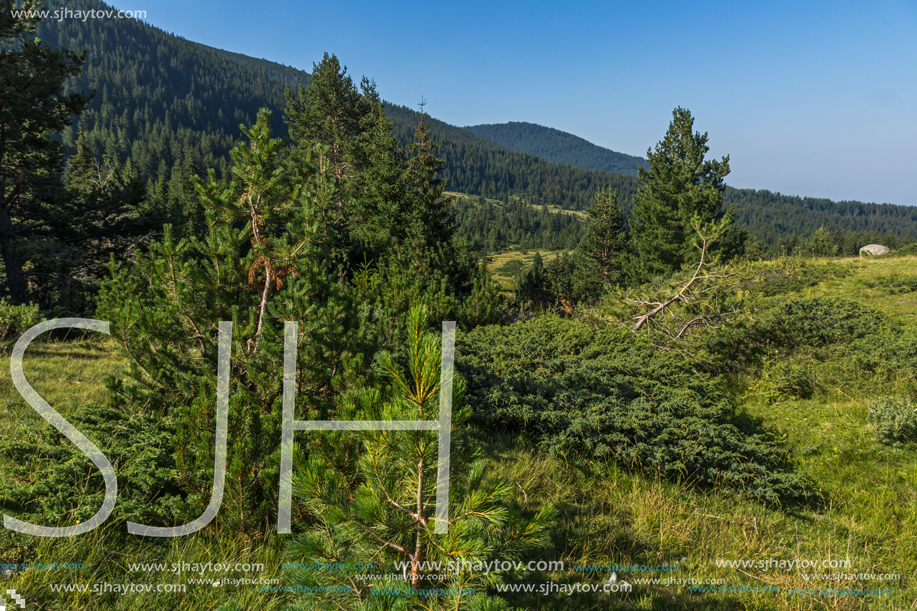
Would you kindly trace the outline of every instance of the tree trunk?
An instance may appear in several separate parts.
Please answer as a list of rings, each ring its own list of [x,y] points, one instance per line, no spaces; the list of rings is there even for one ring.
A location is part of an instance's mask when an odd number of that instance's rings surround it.
[[[5,268],[7,285],[12,303],[17,306],[28,302],[27,287],[25,276],[23,272],[23,262],[20,256],[15,251],[15,237],[13,224],[6,207],[0,207],[0,250]]]

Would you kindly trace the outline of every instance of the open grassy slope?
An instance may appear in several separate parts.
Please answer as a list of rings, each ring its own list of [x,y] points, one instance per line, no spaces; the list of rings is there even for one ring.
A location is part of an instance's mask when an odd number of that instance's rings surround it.
[[[507,594],[517,608],[553,610],[654,609],[866,609],[913,610],[917,602],[917,449],[881,446],[867,431],[866,410],[871,399],[905,387],[917,372],[902,372],[897,380],[872,381],[852,370],[852,362],[795,356],[783,362],[777,354],[772,364],[753,374],[736,374],[725,380],[745,412],[782,436],[795,451],[798,469],[814,478],[830,500],[820,508],[770,508],[723,492],[705,491],[632,473],[619,466],[585,456],[550,457],[527,440],[478,432],[494,471],[514,482],[527,508],[551,502],[561,511],[550,545],[539,559],[564,561],[566,570],[529,575],[523,583],[599,584],[610,576],[602,567],[617,565],[678,565],[672,572],[635,571],[618,566],[617,577],[634,585],[632,593]],[[66,540],[40,540],[4,534],[0,562],[85,562],[84,570],[28,571],[2,581],[4,587],[27,593],[31,609],[134,609],[214,609],[234,595],[246,609],[276,609],[290,600],[250,585],[205,586],[186,582],[199,575],[131,572],[129,562],[264,562],[262,572],[207,573],[207,577],[282,578],[279,537],[248,540],[232,533],[212,532],[161,542],[138,541],[108,532]],[[25,372],[37,390],[65,415],[75,413],[87,402],[103,399],[102,373],[115,373],[127,363],[114,344],[97,336],[77,342],[35,343],[26,355]],[[808,271],[824,269],[823,281],[797,289],[793,295],[840,297],[871,306],[909,327],[917,324],[917,292],[908,281],[917,277],[917,257],[837,260],[817,263]],[[7,439],[37,428],[54,433],[16,394],[5,366],[0,374],[0,436]],[[187,593],[133,596],[50,593],[49,584],[105,582],[186,583]],[[778,392],[775,377],[778,365],[808,376],[819,390],[806,400]],[[675,583],[637,583],[640,579],[699,580],[692,586]],[[804,569],[787,563],[813,561],[835,566]],[[863,573],[900,576],[888,579],[852,578]],[[720,566],[725,561],[747,561],[749,566]],[[876,590],[878,595],[853,594],[853,589]],[[807,577],[811,573],[828,575],[828,579]],[[0,478],[7,471],[0,458]]]

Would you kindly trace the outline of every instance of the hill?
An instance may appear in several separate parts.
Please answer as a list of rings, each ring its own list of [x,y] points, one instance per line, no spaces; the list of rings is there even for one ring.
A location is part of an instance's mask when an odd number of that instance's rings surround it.
[[[725,205],[735,208],[738,223],[770,247],[792,240],[794,236],[809,236],[822,226],[830,232],[854,232],[871,235],[863,238],[868,242],[894,242],[896,238],[917,236],[917,207],[847,201],[836,202],[825,198],[792,196],[766,190],[728,188],[724,196]],[[468,131],[519,152],[535,155],[549,161],[582,169],[617,173],[636,176],[638,166],[647,167],[645,159],[612,151],[560,130],[524,122],[465,127]],[[632,205],[632,191],[619,192],[622,207],[629,212]],[[854,254],[857,250],[852,243],[847,250]]]
[[[239,124],[252,124],[259,107],[273,110],[272,125],[276,136],[286,137],[284,90],[308,82],[308,72],[189,41],[141,22],[125,19],[43,20],[37,35],[53,45],[87,52],[83,72],[68,83],[68,89],[97,92],[86,111],[61,135],[68,154],[73,154],[78,133],[84,132],[97,159],[105,156],[122,164],[129,161],[149,183],[153,197],[169,205],[189,195],[189,176],[213,168],[219,177],[227,172],[229,150],[240,140]],[[576,210],[586,209],[597,187],[608,186],[616,190],[623,209],[629,210],[639,182],[635,176],[609,173],[587,168],[588,155],[558,163],[502,145],[473,132],[430,118],[431,134],[445,163],[443,175],[451,190],[500,200],[511,193],[533,204]],[[770,246],[796,235],[808,235],[818,228],[903,236],[917,235],[917,209],[901,206],[869,204],[787,196],[766,191],[728,190],[725,202],[736,207],[738,222]],[[401,145],[410,146],[418,119],[415,110],[387,103],[383,105]],[[532,126],[533,133],[548,134],[572,150],[576,137],[546,128]],[[111,8],[97,0],[68,0],[70,10],[107,10]],[[621,155],[595,146],[607,155]]]
[[[643,158],[614,151],[594,144],[575,135],[552,128],[525,122],[510,122],[502,124],[488,124],[465,127],[468,131],[516,151],[530,154],[555,163],[559,163],[582,169],[618,174],[636,176],[638,167],[649,167]]]
[[[272,126],[276,136],[287,137],[287,129],[283,119],[285,89],[307,83],[309,74],[297,69],[188,41],[141,22],[125,19],[45,20],[40,25],[37,35],[54,46],[86,51],[86,60],[81,74],[68,82],[67,89],[97,92],[86,111],[62,135],[68,155],[73,153],[79,131],[87,136],[94,155],[132,164],[152,184],[156,197],[170,199],[180,192],[190,170],[200,174],[210,167],[222,176],[227,170],[228,152],[240,137],[239,124],[252,124],[259,107],[273,110]],[[504,147],[457,127],[433,120],[430,131],[440,146],[439,154],[446,162],[444,176],[453,190],[495,198],[511,192],[525,195],[534,202],[574,209],[584,209],[596,188],[608,184],[627,196],[636,189],[636,179],[558,165]],[[409,147],[418,121],[415,111],[396,105],[384,104],[401,144]],[[99,0],[75,0],[66,2],[69,10],[110,10]],[[59,2],[48,5],[53,10]]]
[[[864,241],[860,246],[873,242],[888,243],[903,238],[913,242],[917,235],[917,207],[888,204],[865,203],[857,201],[846,201],[836,202],[829,199],[785,195],[765,190],[727,188],[724,197],[725,205],[735,208],[737,222],[768,245],[775,245],[781,242],[792,241],[795,236],[809,236],[822,226],[832,233],[845,232],[858,232]],[[847,254],[856,254],[856,247],[846,249]]]

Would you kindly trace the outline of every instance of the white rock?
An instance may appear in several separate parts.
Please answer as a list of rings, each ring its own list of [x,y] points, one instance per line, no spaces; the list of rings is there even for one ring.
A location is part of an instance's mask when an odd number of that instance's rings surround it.
[[[885,246],[880,245],[876,244],[869,244],[859,249],[859,254],[861,257],[868,256],[880,255],[890,253],[891,249]]]

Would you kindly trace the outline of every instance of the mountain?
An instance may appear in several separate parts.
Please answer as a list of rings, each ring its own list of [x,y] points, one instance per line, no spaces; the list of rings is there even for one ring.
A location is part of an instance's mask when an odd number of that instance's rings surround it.
[[[735,208],[737,222],[764,243],[772,246],[797,236],[809,236],[822,226],[832,233],[843,232],[856,232],[869,235],[861,245],[872,242],[895,245],[895,236],[917,242],[917,206],[867,203],[856,201],[846,201],[836,202],[830,199],[793,196],[762,190],[727,188],[723,198],[726,206]]]
[[[552,128],[525,122],[510,122],[502,124],[487,124],[465,127],[468,131],[516,151],[534,155],[551,162],[563,164],[582,169],[636,176],[638,167],[648,168],[647,163],[643,158],[620,153],[594,144],[575,135]]]
[[[876,241],[890,241],[888,235],[917,236],[917,207],[871,204],[855,201],[836,202],[822,198],[791,196],[765,190],[727,188],[724,198],[726,206],[735,208],[738,223],[768,245],[775,245],[782,239],[810,235],[822,226],[831,232],[844,231],[856,231],[873,235]],[[646,160],[600,147],[574,135],[555,129],[525,122],[511,122],[502,124],[470,126],[464,129],[516,151],[538,156],[546,160],[582,169],[617,173],[636,176],[638,167],[648,167]],[[628,211],[632,205],[632,191],[619,194],[623,208]]]
[[[87,52],[82,73],[67,83],[68,90],[96,91],[90,105],[61,136],[68,154],[73,154],[78,133],[83,131],[97,160],[106,157],[121,164],[130,162],[149,183],[152,196],[170,205],[191,197],[190,176],[213,169],[219,177],[228,173],[228,152],[241,139],[240,124],[253,124],[258,108],[271,108],[275,136],[286,137],[284,90],[307,83],[309,75],[301,70],[188,41],[141,22],[128,19],[43,20],[36,35],[53,45]],[[438,155],[445,160],[444,175],[450,190],[502,200],[509,193],[522,196],[528,203],[580,210],[587,207],[595,190],[605,185],[617,191],[623,209],[629,210],[638,184],[637,176],[608,173],[585,167],[589,161],[620,154],[592,145],[582,150],[591,152],[559,164],[496,142],[473,132],[478,128],[464,129],[430,118],[431,136],[439,146]],[[736,207],[738,222],[769,245],[791,235],[808,235],[821,226],[834,230],[917,235],[917,208],[793,197],[763,191],[727,190],[726,202]],[[386,113],[393,121],[395,134],[403,146],[410,147],[418,120],[417,113],[407,107],[384,103]],[[548,128],[511,122],[512,129],[522,134],[540,134],[558,150],[575,151],[576,143],[585,140]],[[67,0],[66,7],[72,10],[111,10],[99,0]],[[637,163],[643,160],[621,155]],[[61,0],[51,0],[59,9]]]
[[[283,118],[285,89],[308,83],[308,73],[297,69],[188,41],[141,22],[127,19],[45,20],[40,25],[37,35],[53,46],[86,51],[86,60],[81,74],[68,82],[67,89],[97,92],[89,106],[62,136],[68,155],[73,153],[79,131],[86,136],[96,159],[104,156],[122,163],[129,161],[151,184],[157,198],[174,200],[187,186],[187,176],[213,168],[220,177],[228,171],[228,152],[241,137],[239,125],[253,123],[259,107],[272,109],[272,126],[276,137],[288,136]],[[497,198],[511,192],[525,195],[529,201],[576,209],[585,208],[596,188],[609,184],[627,198],[637,189],[635,178],[584,170],[556,164],[502,146],[457,127],[433,120],[430,131],[446,164],[444,174],[451,190]],[[401,144],[409,147],[418,119],[416,113],[404,107],[384,104]],[[111,10],[99,0],[67,0],[69,10]],[[52,0],[47,9],[61,8],[60,0]]]

